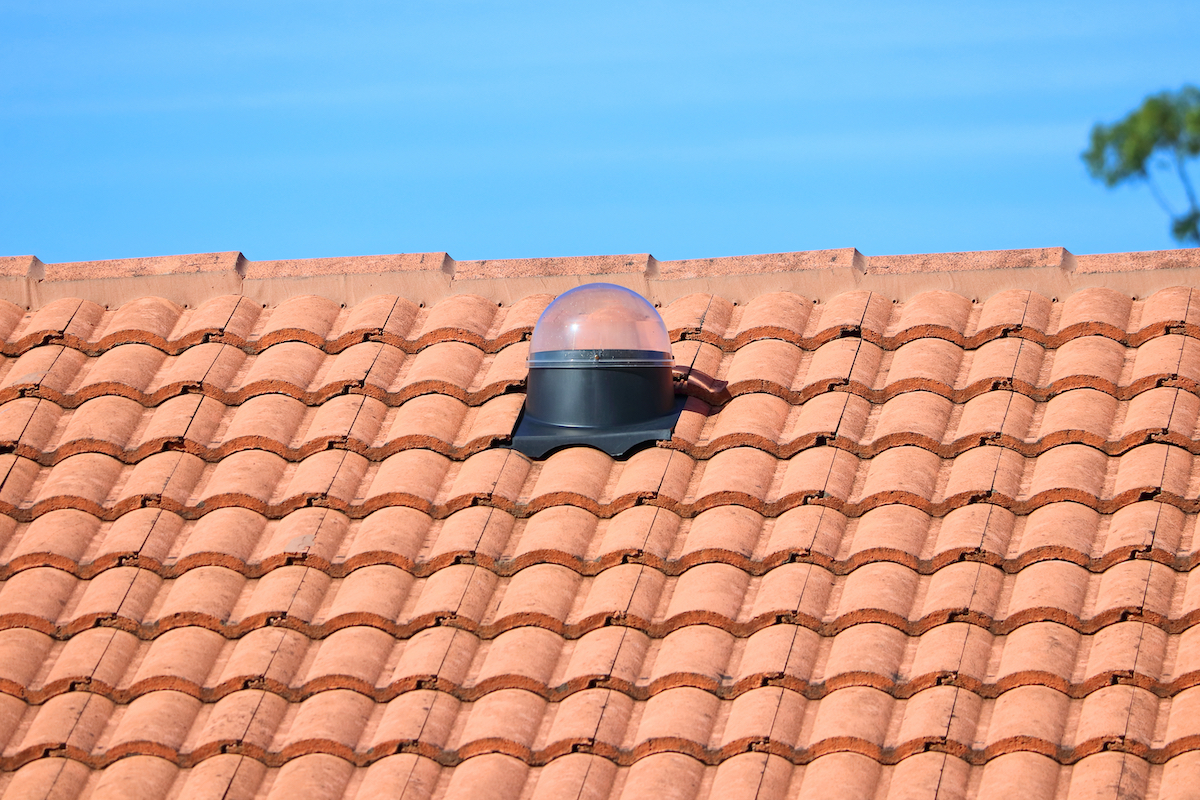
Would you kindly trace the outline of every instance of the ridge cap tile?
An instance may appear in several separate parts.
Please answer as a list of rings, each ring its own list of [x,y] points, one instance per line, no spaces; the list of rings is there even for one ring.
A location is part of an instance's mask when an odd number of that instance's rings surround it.
[[[237,251],[129,258],[95,261],[51,263],[45,265],[44,282],[83,281],[151,276],[164,276],[219,272],[236,272],[239,276],[244,273],[246,262],[243,255]]]
[[[853,269],[860,273],[864,271],[866,259],[855,247],[835,249],[678,260],[657,262],[657,277],[664,279],[702,278],[713,275],[722,276],[733,276],[805,271],[825,269]]]
[[[1063,246],[1054,247],[1008,250],[870,256],[866,257],[867,273],[907,274],[939,272],[1008,269],[1024,269],[1042,267],[1057,267],[1069,270],[1074,268],[1074,256]]]
[[[550,257],[454,261],[454,280],[498,280],[532,278],[579,276],[599,276],[625,274],[648,274],[655,259],[647,253],[640,254]]]
[[[299,259],[247,261],[244,276],[248,280],[266,280],[364,274],[381,274],[395,272],[441,271],[453,274],[454,263],[445,252],[430,252]]]

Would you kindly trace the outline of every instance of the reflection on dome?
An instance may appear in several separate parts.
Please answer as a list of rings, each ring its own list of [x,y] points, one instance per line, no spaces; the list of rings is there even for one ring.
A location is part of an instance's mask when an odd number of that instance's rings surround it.
[[[669,334],[655,307],[636,292],[613,284],[594,283],[578,287],[563,294],[548,306],[539,318],[532,337],[530,353],[571,350],[609,350],[636,351],[671,354]]]

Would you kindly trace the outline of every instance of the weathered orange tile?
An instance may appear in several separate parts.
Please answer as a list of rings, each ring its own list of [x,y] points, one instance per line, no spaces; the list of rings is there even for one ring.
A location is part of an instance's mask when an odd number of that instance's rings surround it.
[[[972,311],[972,301],[960,294],[948,291],[927,291],[917,295],[903,304],[894,325],[897,332],[904,332],[917,328],[946,328],[955,333],[963,334]]]
[[[983,742],[984,747],[994,748],[1001,752],[1024,749],[1021,744],[1030,740],[1053,744],[1059,742],[1064,733],[1070,701],[1064,693],[1042,686],[1018,686],[1000,695],[995,702]]]
[[[1091,326],[1102,325],[1110,326],[1121,332],[1126,330],[1132,305],[1130,296],[1105,287],[1089,287],[1073,293],[1061,303],[1062,310],[1057,331],[1065,331],[1077,325]]]
[[[336,800],[341,797],[354,769],[352,762],[331,755],[316,753],[301,756],[286,762],[279,770],[266,797],[272,800],[280,800],[301,796],[317,800]]]
[[[327,747],[347,754],[353,751],[374,704],[370,698],[349,690],[336,689],[317,693],[301,702],[294,718],[286,729],[278,732],[273,743],[280,750],[306,751],[321,743],[326,743]]]
[[[167,749],[164,754],[178,752],[202,704],[194,697],[178,691],[154,691],[135,698],[125,709],[114,731],[105,735],[99,744],[102,751],[115,751],[139,743],[151,743]]]
[[[225,644],[226,640],[218,633],[201,627],[186,627],[164,632],[151,643],[148,651],[132,676],[131,683],[136,684],[151,681],[159,685],[175,685],[181,688],[191,688],[181,685],[206,686],[206,680]]]
[[[151,386],[155,376],[164,364],[166,356],[162,351],[146,345],[126,344],[106,351],[94,359],[89,359],[86,371],[82,372],[82,380],[75,385],[77,393],[114,386],[127,388],[137,392],[146,392]]]
[[[959,367],[963,358],[963,351],[961,347],[945,340],[932,338],[920,338],[903,345],[894,352],[891,364],[886,373],[885,385],[893,385],[908,381],[920,381],[952,387],[956,384]]]
[[[493,797],[497,800],[518,800],[526,780],[529,768],[521,761],[513,757],[497,753],[476,756],[465,760],[453,770],[446,788],[445,800],[469,800],[483,796]]]
[[[1016,752],[1002,755],[988,762],[984,767],[979,786],[979,798],[989,800],[999,800],[1017,795],[1035,800],[1050,800],[1055,797],[1061,767],[1052,757],[1029,752]]]
[[[971,362],[964,382],[966,386],[989,384],[992,390],[1003,390],[1015,385],[1037,385],[1040,371],[1045,355],[1043,348],[1030,340],[1022,338],[1000,338],[985,342],[971,353]]]
[[[334,631],[318,645],[315,658],[306,671],[297,676],[297,682],[303,685],[318,685],[322,683],[342,684],[348,681],[357,682],[363,688],[374,687],[395,641],[391,634],[377,628],[362,626],[354,626]]]
[[[1118,383],[1125,356],[1125,348],[1120,344],[1108,338],[1097,336],[1085,336],[1067,341],[1055,351],[1049,378],[1051,386],[1063,380],[1068,386],[1083,379],[1090,379],[1114,386]]]
[[[651,684],[658,682],[670,682],[681,677],[690,681],[698,677],[719,685],[726,674],[734,643],[733,635],[719,628],[701,624],[685,626],[668,634],[663,639],[647,675]]]
[[[874,431],[873,440],[877,442],[888,437],[899,443],[911,442],[914,437],[921,437],[938,444],[942,443],[953,406],[950,400],[929,392],[915,391],[900,394],[883,404]]]
[[[813,313],[814,305],[811,301],[801,295],[790,292],[776,292],[760,295],[746,304],[736,330],[731,332],[736,335],[748,332],[774,333],[785,332],[796,337],[803,335],[810,317]],[[667,326],[673,330],[673,326]]]
[[[1080,389],[1055,395],[1047,403],[1037,438],[1043,439],[1049,436],[1077,433],[1089,434],[1102,440],[1107,440],[1117,408],[1117,399],[1106,393],[1090,389]]]
[[[102,771],[90,796],[99,800],[118,800],[131,797],[164,797],[170,789],[179,772],[177,765],[167,758],[144,755],[135,755],[116,761]]]
[[[384,757],[367,767],[355,797],[364,800],[382,800],[399,797],[427,800],[431,797],[442,770],[441,766],[431,759],[413,754],[406,753]]]

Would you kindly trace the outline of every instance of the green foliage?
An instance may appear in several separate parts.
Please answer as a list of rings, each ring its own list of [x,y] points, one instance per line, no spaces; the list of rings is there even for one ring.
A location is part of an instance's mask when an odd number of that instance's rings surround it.
[[[1177,241],[1200,243],[1200,210],[1185,163],[1200,154],[1200,88],[1186,86],[1177,92],[1164,92],[1147,97],[1139,108],[1114,124],[1096,124],[1091,131],[1090,145],[1082,157],[1091,176],[1110,188],[1131,180],[1145,181],[1158,201],[1172,218],[1172,234]],[[1181,214],[1175,214],[1155,183],[1155,172],[1172,171],[1182,185],[1189,207]]]

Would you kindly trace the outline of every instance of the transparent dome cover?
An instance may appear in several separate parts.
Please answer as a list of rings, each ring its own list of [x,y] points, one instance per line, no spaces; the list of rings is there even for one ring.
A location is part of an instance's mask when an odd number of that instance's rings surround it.
[[[607,359],[597,351],[624,351],[626,359],[648,358],[660,362],[671,360],[671,342],[665,325],[653,305],[636,292],[613,284],[594,283],[580,286],[561,295],[548,306],[540,316],[533,332],[530,351],[531,363],[547,361],[540,354],[563,353],[563,351],[586,351],[596,354],[595,359],[601,362]]]

